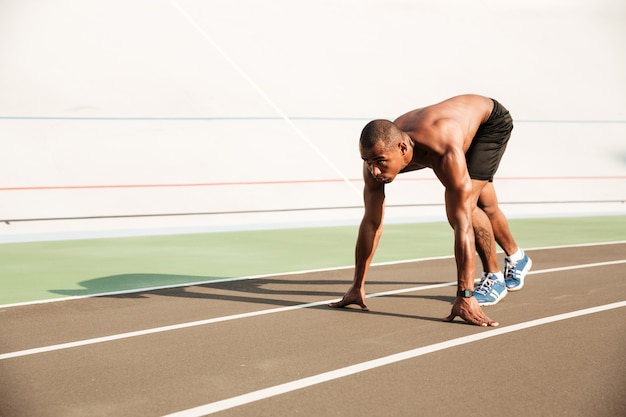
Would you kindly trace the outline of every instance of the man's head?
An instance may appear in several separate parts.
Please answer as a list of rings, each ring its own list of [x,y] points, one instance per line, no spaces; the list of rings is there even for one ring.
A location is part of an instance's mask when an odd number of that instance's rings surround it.
[[[404,156],[407,151],[407,145],[404,143],[402,131],[394,124],[390,121],[380,119],[369,122],[362,131],[359,144],[360,153],[370,172],[379,182],[387,183],[393,181],[396,176],[405,165]]]

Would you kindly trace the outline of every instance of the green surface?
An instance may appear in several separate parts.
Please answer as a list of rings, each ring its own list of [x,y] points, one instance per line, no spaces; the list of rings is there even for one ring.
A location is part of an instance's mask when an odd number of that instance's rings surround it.
[[[160,236],[0,244],[0,305],[78,295],[84,295],[227,278],[352,265],[357,226],[344,227],[253,231]],[[626,240],[626,216],[549,219],[516,219],[510,221],[510,226],[520,246],[527,248]],[[387,224],[374,262],[382,262],[452,255],[452,231],[446,223]]]

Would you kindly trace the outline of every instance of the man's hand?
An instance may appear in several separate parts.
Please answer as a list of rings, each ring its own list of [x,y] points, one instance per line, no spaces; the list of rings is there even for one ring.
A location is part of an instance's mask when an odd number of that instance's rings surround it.
[[[484,314],[476,299],[473,297],[470,298],[456,297],[454,304],[453,303],[451,314],[443,319],[446,321],[451,322],[458,316],[470,324],[481,326],[490,326],[495,327],[499,325],[499,323],[492,320]]]
[[[356,288],[352,285],[349,290],[345,294],[341,301],[328,304],[330,307],[337,308],[342,308],[352,304],[356,304],[360,306],[363,311],[369,311],[369,308],[364,304],[365,298],[365,293],[364,288]]]

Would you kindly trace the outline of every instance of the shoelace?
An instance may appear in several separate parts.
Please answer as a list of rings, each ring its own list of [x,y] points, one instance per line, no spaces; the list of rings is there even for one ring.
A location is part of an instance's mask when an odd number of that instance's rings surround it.
[[[491,275],[486,275],[488,276],[484,276],[479,285],[477,289],[475,289],[475,293],[483,294],[484,295],[488,293],[489,292],[494,281],[495,280],[491,279]]]
[[[515,267],[516,263],[511,262],[507,260],[505,270],[505,275],[506,279],[510,280],[517,279],[518,277],[519,271],[517,271]]]

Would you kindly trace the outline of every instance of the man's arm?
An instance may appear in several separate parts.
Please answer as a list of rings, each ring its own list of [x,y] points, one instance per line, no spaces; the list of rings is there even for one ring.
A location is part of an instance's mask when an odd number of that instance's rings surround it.
[[[345,294],[341,301],[329,304],[332,307],[344,307],[351,304],[357,304],[364,310],[369,310],[365,304],[365,279],[379,242],[382,233],[385,201],[384,184],[377,182],[373,177],[364,162],[363,168],[364,188],[364,204],[365,208],[364,215],[360,224],[355,251],[355,269],[353,283]]]
[[[477,198],[474,194],[473,185],[468,173],[464,153],[461,147],[451,145],[446,151],[433,165],[433,169],[445,188],[445,201],[447,218],[454,231],[454,251],[457,269],[457,290],[474,290],[474,276],[476,264],[476,252],[472,219],[472,213],[476,205]],[[469,323],[482,326],[497,326],[498,324],[487,317],[482,310],[474,297],[468,298],[457,296],[453,305],[451,314],[444,319],[450,321],[459,316]]]
[[[454,231],[454,251],[457,268],[457,282],[460,290],[474,289],[473,278],[476,264],[474,235],[472,224],[472,213],[474,205],[472,199],[472,182],[466,167],[465,157],[460,148],[452,148],[442,156],[439,163],[432,168],[445,187],[445,204],[447,219]]]

